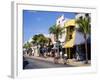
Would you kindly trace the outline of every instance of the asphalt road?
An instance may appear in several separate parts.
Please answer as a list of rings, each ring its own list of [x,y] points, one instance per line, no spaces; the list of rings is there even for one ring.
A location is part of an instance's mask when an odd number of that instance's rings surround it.
[[[34,58],[30,59],[32,58],[26,58],[24,59],[28,61],[28,64],[23,68],[26,69],[35,69],[48,68],[52,68],[65,67],[73,67],[71,65],[65,64],[67,65],[61,64],[54,64],[53,62],[49,62],[41,60],[33,59]]]

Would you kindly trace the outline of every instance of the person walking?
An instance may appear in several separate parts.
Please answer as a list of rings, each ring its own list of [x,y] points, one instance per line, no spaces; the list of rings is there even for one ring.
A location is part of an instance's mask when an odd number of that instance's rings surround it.
[[[67,64],[68,58],[67,53],[64,53],[63,58],[63,64]]]
[[[55,52],[54,55],[54,62],[55,64],[59,62],[60,54],[59,56],[58,49],[55,49],[54,52]]]

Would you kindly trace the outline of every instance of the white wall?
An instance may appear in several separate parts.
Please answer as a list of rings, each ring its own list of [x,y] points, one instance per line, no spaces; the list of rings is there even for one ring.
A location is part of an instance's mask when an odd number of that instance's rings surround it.
[[[38,77],[37,79],[32,78],[26,79],[16,79],[19,80],[100,80],[99,76],[100,74],[100,51],[99,46],[100,48],[99,44],[100,46],[100,35],[99,37],[100,31],[100,21],[99,23],[100,19],[100,1],[98,0],[31,0],[37,3],[45,4],[64,5],[68,6],[69,5],[78,6],[76,5],[88,7],[89,6],[96,7],[98,9],[97,12],[98,25],[95,27],[97,27],[96,32],[94,29],[95,33],[96,34],[92,34],[94,39],[95,39],[95,44],[97,53],[96,53],[98,57],[98,69],[97,73],[84,74],[80,74],[66,75],[66,74],[62,76],[58,76],[41,78]],[[11,58],[11,6],[10,8],[11,4],[11,0],[0,0],[0,80],[13,80],[9,77],[10,73],[11,61],[10,62]],[[24,1],[28,1],[30,0],[22,0]],[[23,1],[21,0],[19,0],[21,1]]]
[[[60,25],[60,27],[63,27],[64,26],[65,18],[63,14],[57,17],[59,18],[56,20],[56,25]]]
[[[66,18],[63,13],[62,15],[60,15],[56,21],[56,25],[61,25],[59,26],[63,28],[65,23],[68,19],[66,19]],[[59,37],[60,42],[65,42],[66,34],[66,29],[64,29],[64,33],[60,36]]]
[[[76,45],[84,43],[85,41],[83,34],[77,31],[75,35],[75,39],[74,44]]]

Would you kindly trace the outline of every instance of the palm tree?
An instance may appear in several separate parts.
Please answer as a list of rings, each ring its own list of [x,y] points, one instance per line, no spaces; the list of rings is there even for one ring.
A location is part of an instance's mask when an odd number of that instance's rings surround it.
[[[59,40],[59,36],[63,34],[61,33],[64,33],[64,28],[60,27],[60,25],[55,25],[57,24],[53,25],[53,26],[49,28],[49,33],[54,35],[54,36],[56,39],[57,44],[56,42],[57,46],[56,44],[58,50],[57,51],[59,55],[59,47],[60,45]]]
[[[56,24],[54,25],[53,26],[49,28],[49,32],[50,34],[54,34],[54,36],[56,39],[57,42],[59,37],[61,34],[62,36],[62,34],[64,31],[63,32],[64,28],[61,28],[60,25],[56,26]]]
[[[86,63],[85,61],[86,65],[88,62],[88,58],[87,45],[87,37],[88,39],[87,35],[90,35],[91,28],[89,27],[91,27],[90,22],[90,18],[89,14],[85,14],[85,16],[83,18],[82,16],[76,20],[76,25],[77,23],[79,27],[78,30],[79,31],[83,33],[85,41],[85,47],[86,59]]]

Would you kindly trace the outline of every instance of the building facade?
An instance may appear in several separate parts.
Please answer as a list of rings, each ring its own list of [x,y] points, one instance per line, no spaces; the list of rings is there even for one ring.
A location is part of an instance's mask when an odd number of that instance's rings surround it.
[[[73,19],[67,19],[63,16],[65,15],[63,15],[59,17],[58,18],[56,21],[56,25],[61,25],[59,26],[63,28],[64,26],[65,30],[64,28],[64,32],[61,36],[60,35],[58,40],[62,43],[65,44],[61,47],[65,48],[65,52],[68,56],[68,58],[75,58],[76,54],[78,58],[81,59],[83,59],[84,56],[85,58],[85,43],[84,45],[85,41],[83,33],[80,32],[76,29],[80,27],[76,24],[76,19],[83,17],[84,18],[86,14],[84,13],[80,13],[82,14],[76,14],[75,18]],[[91,38],[90,40],[90,35],[87,34],[88,46],[88,55],[90,60],[91,52],[91,46],[90,48],[91,42],[90,44],[91,40],[90,42]],[[52,35],[52,39],[53,43],[57,42],[53,39],[55,39],[53,33]],[[82,56],[82,58],[80,57]],[[90,14],[89,15],[90,17]]]
[[[71,19],[65,22],[66,34],[67,34],[65,43],[64,47],[66,51],[65,50],[66,54],[67,52],[68,58],[75,58],[76,54],[79,60],[84,60],[85,58],[86,53],[85,55],[86,51],[85,53],[85,43],[84,34],[83,33],[78,31],[78,30],[76,29],[80,27],[76,24],[76,19],[83,17],[84,18],[86,14],[76,14],[76,15],[75,19]],[[87,41],[88,55],[88,59],[91,59],[91,39],[89,34],[85,35],[87,36]]]

